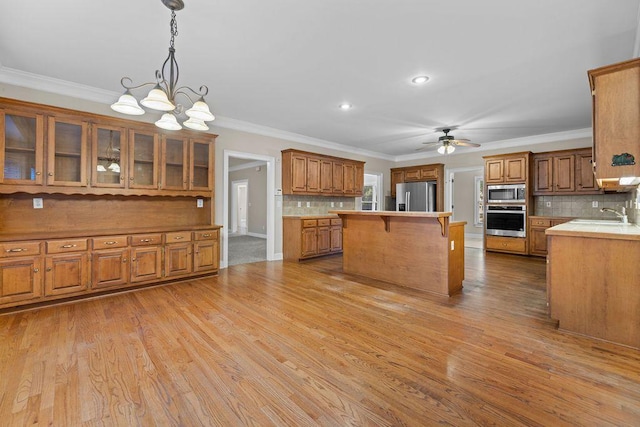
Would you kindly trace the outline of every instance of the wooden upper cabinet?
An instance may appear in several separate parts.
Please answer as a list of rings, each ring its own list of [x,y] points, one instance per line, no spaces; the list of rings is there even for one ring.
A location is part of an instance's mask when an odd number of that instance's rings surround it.
[[[595,69],[588,72],[592,92],[593,112],[593,151],[595,166],[596,180],[613,180],[616,184],[619,177],[640,177],[640,57],[632,60]]]
[[[409,169],[405,170],[404,175],[404,181],[407,182],[417,181],[421,181],[421,171],[418,167],[414,169]]]
[[[48,145],[47,162],[47,177],[46,181],[48,186],[68,186],[75,187],[80,186],[84,187],[88,186],[87,171],[88,145],[88,131],[89,127],[86,121],[81,118],[66,116],[49,116],[48,121],[48,129],[47,141]]]
[[[360,162],[289,149],[282,152],[282,190],[284,194],[333,195],[357,196],[362,194],[364,183],[364,162]]]
[[[161,139],[161,166],[160,188],[167,190],[175,190],[179,191],[188,189],[188,180],[189,178],[188,161],[189,146],[187,138],[179,138],[163,135]]]
[[[404,170],[391,170],[391,196],[395,198],[396,192],[396,184],[405,182],[405,174]]]
[[[128,188],[151,189],[158,189],[159,173],[159,147],[160,147],[158,134],[154,132],[131,129],[129,132],[129,166],[128,177],[129,181]]]
[[[593,174],[591,164],[591,151],[588,147],[584,149],[566,150],[533,154],[533,195],[542,195],[577,194],[581,193],[598,194],[602,192],[597,186]]]
[[[214,152],[213,145],[207,140],[190,139],[190,190],[205,190],[212,191],[214,187]]]
[[[0,108],[0,183],[19,185],[43,185],[43,167],[44,157],[43,153],[44,141],[44,120],[43,115],[25,111]]]
[[[126,183],[127,157],[126,132],[124,128],[105,124],[92,124],[92,148],[91,185],[97,187],[125,188]]]
[[[485,184],[516,183],[526,183],[528,180],[528,161],[530,153],[526,152],[506,155],[494,156],[485,157]]]

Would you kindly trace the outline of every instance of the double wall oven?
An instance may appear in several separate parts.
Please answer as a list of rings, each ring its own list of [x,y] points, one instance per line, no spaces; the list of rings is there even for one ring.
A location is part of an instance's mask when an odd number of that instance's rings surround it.
[[[514,184],[512,185],[491,185],[487,186],[487,200],[485,213],[486,229],[486,234],[489,235],[515,237],[526,237],[526,226],[527,222],[526,207],[526,189],[524,184]]]

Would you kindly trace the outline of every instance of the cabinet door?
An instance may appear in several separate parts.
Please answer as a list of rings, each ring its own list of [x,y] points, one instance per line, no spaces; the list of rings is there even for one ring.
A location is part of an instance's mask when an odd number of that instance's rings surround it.
[[[600,191],[597,185],[593,171],[592,155],[590,150],[587,151],[576,153],[576,192],[596,192]]]
[[[332,164],[333,171],[332,176],[332,185],[334,194],[340,194],[344,193],[344,166],[343,162],[333,161]]]
[[[319,226],[317,229],[317,253],[320,254],[329,253],[331,250],[331,235],[329,226]]]
[[[48,117],[48,126],[47,185],[68,186],[87,186],[87,166],[88,124],[80,119],[69,117]]]
[[[306,191],[312,193],[320,193],[320,180],[321,160],[313,157],[307,157]]]
[[[505,174],[504,179],[505,182],[525,182],[527,177],[526,158],[508,158],[504,160],[504,170]]]
[[[553,190],[553,159],[549,156],[544,156],[540,157],[534,157],[533,161],[534,167],[534,184],[533,191],[535,195],[540,194],[551,193]]]
[[[0,306],[18,305],[16,303],[29,301],[40,297],[42,293],[42,276],[41,271],[42,257],[25,257],[21,258],[0,259]]]
[[[405,170],[404,174],[404,178],[405,182],[420,181],[421,179],[421,170],[418,168],[414,169],[411,169]]]
[[[359,164],[355,164],[355,190],[354,192],[356,196],[362,196],[364,192],[364,169],[363,165]]]
[[[530,254],[534,255],[538,255],[545,256],[547,253],[547,241],[545,231],[547,227],[533,227],[530,229],[529,244],[530,250]]]
[[[299,154],[291,154],[291,193],[302,193],[306,192],[307,188],[307,157],[303,155]]]
[[[92,289],[99,289],[125,285],[129,283],[129,262],[128,258],[129,250],[125,249],[118,249],[94,251],[92,255]]]
[[[146,246],[144,247],[133,247],[131,250],[131,278],[131,282],[140,282],[154,280],[159,280],[162,276],[162,251],[160,246]]]
[[[504,161],[501,159],[495,159],[491,160],[487,160],[485,163],[485,180],[486,184],[497,183],[502,183],[504,179],[503,177],[504,169]]]
[[[344,194],[354,195],[355,191],[356,180],[355,175],[355,164],[351,163],[343,163],[343,169],[344,173],[343,174],[344,178],[343,183],[343,190]]]
[[[331,229],[331,252],[337,252],[342,251],[342,227],[341,225],[339,226],[332,226]]]
[[[331,160],[321,159],[320,176],[320,191],[323,193],[333,193],[333,163]]]
[[[302,233],[301,240],[302,238],[301,253],[301,257],[313,256],[317,255],[317,227],[306,227],[302,229]]]
[[[170,277],[188,275],[193,272],[193,268],[192,243],[182,243],[180,244],[173,244],[165,246],[165,276]]]
[[[0,109],[0,183],[23,185],[43,185],[43,174],[44,120],[42,115]]]
[[[194,265],[193,269],[195,273],[210,271],[216,271],[219,267],[219,259],[218,240],[211,240],[209,241],[199,241],[194,244]]]
[[[575,158],[573,154],[568,155],[553,156],[553,174],[554,192],[575,192]]]
[[[199,190],[212,191],[214,186],[213,172],[214,158],[214,152],[212,144],[208,141],[200,140],[190,140],[190,190]]]
[[[391,196],[394,197],[396,196],[396,184],[405,182],[404,175],[404,171],[402,170],[396,170],[391,172]]]
[[[421,168],[420,174],[421,178],[421,180],[436,180],[438,177],[438,171],[436,167],[428,167],[426,168]]]
[[[158,182],[159,139],[157,134],[153,132],[145,132],[138,130],[129,130],[129,171],[128,169],[129,188],[148,189],[158,189]]]
[[[188,170],[187,166],[188,158],[188,151],[189,145],[187,139],[170,138],[165,135],[162,137],[161,174],[160,188],[168,190],[186,190],[188,187]]]
[[[92,163],[91,170],[92,178],[91,182],[92,186],[100,187],[125,188],[125,182],[127,165],[126,158],[126,134],[123,128],[105,125],[92,124]]]
[[[50,296],[63,295],[82,292],[89,288],[90,280],[90,272],[89,257],[87,252],[72,253],[47,256],[45,262],[45,295]]]

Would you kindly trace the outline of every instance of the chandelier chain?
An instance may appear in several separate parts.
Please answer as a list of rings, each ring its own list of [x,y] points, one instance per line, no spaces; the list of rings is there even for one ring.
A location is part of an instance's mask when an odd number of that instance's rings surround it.
[[[176,15],[174,10],[172,10],[170,25],[171,32],[170,45],[171,48],[174,48],[174,39],[178,34]]]

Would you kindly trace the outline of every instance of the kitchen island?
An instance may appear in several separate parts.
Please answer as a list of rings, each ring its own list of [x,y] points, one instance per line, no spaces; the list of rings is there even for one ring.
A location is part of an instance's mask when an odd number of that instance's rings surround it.
[[[551,318],[557,321],[560,329],[640,349],[640,262],[640,227],[634,224],[624,224],[615,222],[574,220],[545,230],[548,237],[547,295]]]
[[[343,272],[364,276],[427,292],[449,296],[461,290],[464,277],[464,226],[467,222],[450,222],[451,212],[412,212],[335,210],[329,212],[341,216],[343,228]]]

